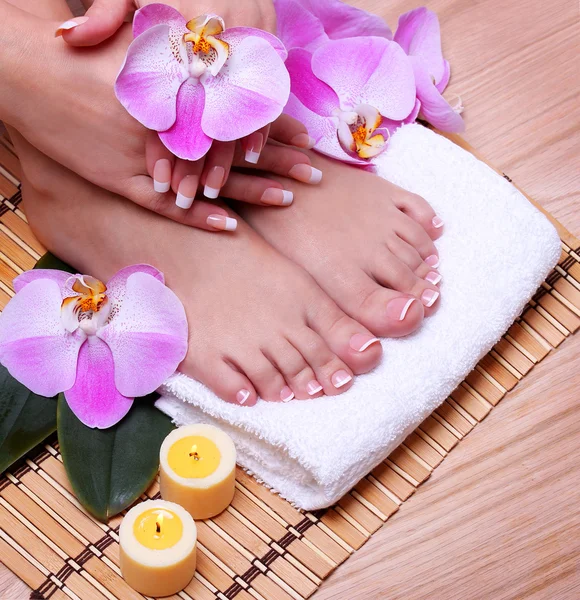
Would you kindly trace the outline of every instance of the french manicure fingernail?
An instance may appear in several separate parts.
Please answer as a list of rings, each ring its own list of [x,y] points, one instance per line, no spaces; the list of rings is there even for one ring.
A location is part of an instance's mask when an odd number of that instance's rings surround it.
[[[281,390],[280,395],[280,397],[282,401],[283,402],[287,402],[291,401],[294,397],[294,394],[291,389],[287,386],[286,386]]]
[[[310,396],[312,396],[322,391],[323,390],[323,386],[316,380],[311,380],[307,385],[307,391]]]
[[[429,266],[433,268],[437,268],[439,265],[439,257],[436,255],[431,255],[426,258],[424,262]]]
[[[214,199],[218,198],[223,182],[225,174],[225,169],[220,166],[214,166],[210,171],[207,177],[205,186],[204,187],[204,196],[210,199]]]
[[[250,135],[248,139],[246,152],[245,157],[246,162],[253,164],[257,164],[262,150],[263,142],[263,137],[262,133],[256,132]]]
[[[66,21],[57,28],[55,32],[55,37],[58,37],[62,35],[63,31],[72,29],[87,22],[90,18],[85,16],[81,16]]]
[[[170,188],[171,172],[171,162],[167,159],[159,159],[154,166],[153,178],[154,182],[154,190],[159,193],[164,193],[168,192]]]
[[[432,306],[437,300],[440,295],[440,293],[433,290],[428,289],[423,292],[421,296],[421,300],[424,306],[428,308]]]
[[[425,277],[425,280],[434,285],[437,285],[442,279],[442,275],[434,271],[430,271]]]
[[[400,321],[403,321],[408,311],[411,306],[416,300],[416,298],[401,297],[390,301],[386,307],[386,313],[389,318]]]
[[[289,171],[288,175],[293,178],[299,181],[306,183],[315,184],[319,183],[322,179],[322,173],[320,170],[303,163],[294,165]]]
[[[239,404],[244,405],[250,396],[251,395],[250,391],[245,389],[242,389],[238,391],[236,395],[236,399]]]
[[[286,206],[292,203],[293,199],[293,194],[291,191],[274,188],[267,188],[264,192],[261,198],[262,202],[269,204]]]
[[[295,136],[290,140],[290,144],[296,147],[307,149],[310,149],[314,147],[317,141],[306,133],[300,133]]]
[[[338,389],[342,387],[348,383],[352,380],[352,376],[348,372],[344,370],[339,370],[332,375],[331,380],[334,387]]]
[[[184,178],[179,185],[178,192],[176,196],[176,205],[183,209],[189,209],[193,203],[197,189],[198,183],[198,177],[190,175]]]
[[[381,341],[377,338],[367,334],[356,334],[351,337],[349,344],[351,348],[359,352],[363,352],[370,346],[375,343],[379,342]]]
[[[443,220],[440,217],[436,216],[432,218],[432,224],[434,228],[441,228],[444,224]]]
[[[215,215],[209,215],[206,220],[206,223],[216,229],[224,231],[235,231],[237,228],[237,221],[235,218],[227,217],[228,216],[213,214]]]

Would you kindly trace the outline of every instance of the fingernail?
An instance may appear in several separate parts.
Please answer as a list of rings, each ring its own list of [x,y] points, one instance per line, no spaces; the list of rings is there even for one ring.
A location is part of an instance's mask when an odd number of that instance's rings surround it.
[[[433,268],[435,268],[439,266],[439,257],[436,255],[431,255],[426,258],[424,262],[429,266]]]
[[[242,389],[237,392],[236,397],[237,402],[242,405],[247,401],[251,394],[250,390]]]
[[[434,285],[437,285],[442,279],[442,275],[434,271],[430,271],[425,277],[425,280]]]
[[[191,175],[187,176],[180,182],[176,199],[176,205],[183,209],[189,209],[193,203],[197,189],[199,180],[197,176]]]
[[[421,298],[422,303],[426,307],[431,307],[436,301],[440,295],[440,293],[433,290],[427,289],[422,293]]]
[[[223,215],[217,215],[209,215],[206,220],[206,223],[216,229],[224,231],[235,231],[237,228],[237,220]]]
[[[432,218],[432,224],[434,228],[441,228],[444,224],[443,220],[440,217],[436,216]]]
[[[280,395],[280,397],[282,401],[283,402],[287,402],[291,401],[294,397],[294,394],[291,389],[287,386],[286,386],[281,390]]]
[[[377,342],[381,341],[377,338],[367,334],[356,334],[351,337],[349,344],[351,348],[359,352],[365,351],[368,347]]]
[[[225,169],[220,166],[216,166],[212,168],[207,177],[206,182],[204,189],[204,196],[211,199],[216,199],[219,195],[223,182],[225,174]]]
[[[246,162],[253,164],[257,164],[262,150],[263,142],[263,136],[260,132],[255,132],[248,137],[247,147],[245,157]]]
[[[323,390],[323,388],[317,380],[311,380],[307,385],[307,391],[310,396],[312,396],[318,393]]]
[[[289,176],[299,181],[306,183],[315,184],[319,183],[322,179],[322,173],[320,170],[303,163],[292,166],[288,173]]]
[[[339,389],[348,383],[352,380],[352,376],[348,372],[344,370],[340,370],[332,375],[331,380],[335,388]]]
[[[164,193],[168,192],[170,188],[171,172],[171,162],[167,159],[159,159],[154,166],[153,181],[154,179],[154,190],[159,193]]]
[[[287,206],[293,202],[293,194],[291,191],[274,188],[267,188],[264,192],[261,198],[261,201],[268,204],[279,205]]]
[[[405,317],[408,311],[411,306],[416,300],[415,298],[400,297],[390,301],[386,307],[386,313],[389,318],[400,321],[404,320]]]
[[[72,29],[87,22],[90,18],[85,16],[81,16],[66,21],[57,28],[55,32],[55,37],[58,37],[62,35],[63,31]]]
[[[306,133],[300,133],[293,137],[290,141],[290,145],[297,147],[306,149],[310,149],[314,147],[317,141]]]

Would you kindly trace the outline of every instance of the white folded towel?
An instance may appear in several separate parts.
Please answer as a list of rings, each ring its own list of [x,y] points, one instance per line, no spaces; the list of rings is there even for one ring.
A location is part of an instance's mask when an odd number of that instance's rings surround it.
[[[211,422],[228,432],[236,442],[239,463],[295,505],[310,510],[332,505],[391,452],[409,433],[440,405],[506,331],[556,263],[560,253],[560,241],[554,227],[511,184],[465,150],[419,124],[405,126],[392,137],[388,150],[377,159],[379,175],[427,199],[445,223],[445,233],[437,243],[441,258],[442,292],[439,310],[408,338],[383,340],[383,362],[371,373],[357,377],[352,388],[340,396],[284,404],[260,402],[251,409],[224,403],[200,383],[178,373],[165,383],[157,405],[180,425],[195,422]]]

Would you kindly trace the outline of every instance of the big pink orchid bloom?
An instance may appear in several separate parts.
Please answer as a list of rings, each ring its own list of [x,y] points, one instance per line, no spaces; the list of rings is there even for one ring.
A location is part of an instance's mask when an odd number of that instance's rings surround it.
[[[158,131],[163,144],[177,157],[195,161],[206,154],[214,140],[231,141],[244,137],[274,121],[281,114],[289,96],[290,84],[284,61],[288,53],[278,38],[261,30],[243,27],[226,29],[222,19],[215,15],[203,15],[188,22],[176,9],[163,4],[150,4],[136,11],[133,23],[134,40],[128,49],[125,61],[117,78],[115,88],[117,97],[130,114],[148,128]]]
[[[133,399],[153,392],[173,373],[186,354],[188,331],[184,308],[173,292],[164,285],[163,274],[149,265],[136,265],[119,271],[106,285],[95,278],[56,270],[36,270],[25,272],[14,280],[15,294],[0,316],[0,361],[16,379],[35,393],[49,397],[63,392],[71,410],[88,427],[107,428],[121,420],[130,409]]]
[[[416,81],[417,97],[421,104],[419,116],[440,130],[451,132],[461,132],[464,128],[464,122],[459,114],[461,107],[453,107],[443,98],[442,93],[448,83],[450,75],[449,63],[443,58],[441,44],[440,29],[437,15],[423,6],[404,14],[399,19],[398,26],[394,39],[408,55],[412,65]]]

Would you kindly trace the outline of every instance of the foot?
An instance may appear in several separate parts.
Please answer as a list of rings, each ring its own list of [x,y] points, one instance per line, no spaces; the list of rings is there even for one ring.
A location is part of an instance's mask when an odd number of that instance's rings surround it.
[[[443,224],[426,201],[374,175],[313,154],[313,165],[323,172],[323,180],[316,189],[288,180],[283,181],[284,188],[294,192],[294,205],[279,211],[270,211],[254,206],[237,206],[244,219],[272,245],[311,274],[323,290],[349,315],[378,336],[395,337],[407,335],[419,326],[424,316],[429,316],[436,310],[440,293],[438,287],[441,277],[437,270],[439,259],[433,240],[441,235]]]
[[[371,370],[382,356],[380,344],[369,331],[345,314],[320,288],[308,274],[276,251],[244,223],[239,222],[236,234],[215,234],[180,225],[93,186],[50,161],[20,140],[18,144],[20,154],[27,148],[23,164],[27,177],[24,181],[25,208],[31,225],[43,243],[60,257],[81,271],[106,280],[121,267],[136,263],[149,263],[164,271],[167,283],[185,304],[190,330],[189,353],[179,369],[205,384],[224,400],[248,406],[255,403],[258,395],[266,400],[277,402],[340,394],[353,384],[353,375]],[[42,187],[34,186],[33,181],[39,181]]]

